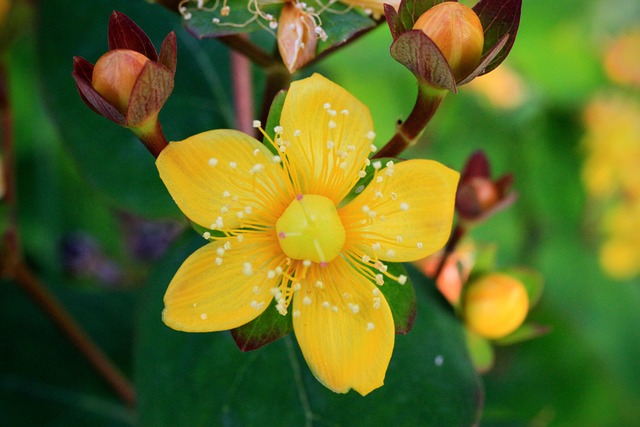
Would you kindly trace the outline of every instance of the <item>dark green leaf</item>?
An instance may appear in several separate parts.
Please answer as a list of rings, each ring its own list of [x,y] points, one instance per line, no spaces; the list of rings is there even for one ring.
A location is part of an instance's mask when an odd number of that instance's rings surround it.
[[[258,317],[249,323],[242,326],[231,331],[233,337],[238,347],[243,351],[247,351],[254,350],[274,341],[288,334],[292,331],[292,324],[290,311],[285,317],[279,313],[276,308],[276,300],[273,298],[268,308]]]
[[[199,38],[206,38],[223,36],[251,32],[263,29],[268,29],[268,21],[261,17],[253,11],[249,10],[246,0],[227,0],[225,4],[230,7],[230,13],[226,17],[221,15],[221,4],[215,9],[211,9],[207,7],[198,10],[196,2],[189,2],[183,16],[187,16],[190,18],[183,20],[185,27],[195,36]],[[260,5],[260,9],[264,15],[269,14],[275,17],[276,22],[282,8],[283,3],[279,4]],[[219,20],[218,24],[213,22],[214,19]]]
[[[406,284],[400,284],[395,280],[388,277],[384,276],[384,285],[378,287],[386,299],[391,309],[397,334],[407,334],[411,330],[416,314],[416,297],[413,284],[409,278],[403,264],[395,263],[387,263],[388,273],[397,277],[403,275],[408,278]]]
[[[331,6],[331,11],[327,11],[321,15],[322,23],[322,27],[325,31],[328,37],[326,41],[319,41],[318,46],[318,54],[343,44],[357,34],[372,28],[378,24],[371,18],[362,13],[359,9],[348,7],[340,3],[336,3]]]
[[[139,425],[168,426],[182,425],[197,426],[225,425],[232,426],[298,425],[314,422],[348,426],[357,421],[359,425],[428,426],[468,426],[477,423],[483,399],[481,385],[467,354],[464,334],[459,322],[446,307],[442,306],[433,285],[416,277],[418,314],[411,334],[396,336],[396,344],[383,387],[363,397],[354,392],[343,395],[333,393],[324,387],[312,376],[292,338],[288,337],[254,351],[246,353],[240,352],[227,332],[198,334],[173,331],[161,322],[162,296],[168,283],[182,261],[198,246],[198,241],[181,245],[162,263],[151,279],[140,312],[136,345],[136,383],[139,394]]]
[[[114,8],[122,10],[147,33],[157,46],[170,31],[177,30],[179,43],[178,52],[179,59],[174,91],[159,114],[168,140],[180,140],[193,134],[214,128],[227,127],[232,120],[225,81],[230,78],[228,67],[214,68],[213,61],[225,63],[227,56],[226,49],[218,44],[198,44],[180,28],[177,17],[159,6],[151,6],[142,2],[119,0],[104,2],[80,2],[61,14],[59,1],[45,0],[40,3],[39,61],[44,71],[41,75],[49,106],[65,145],[87,182],[115,205],[149,217],[176,216],[179,212],[158,176],[153,158],[131,132],[94,113],[82,102],[71,76],[74,55],[79,55],[93,63],[107,50],[107,30],[109,17]]]
[[[275,141],[275,127],[280,124],[280,119],[282,110],[286,96],[287,92],[285,91],[280,91],[274,98],[270,108],[268,117],[267,122],[264,129],[269,138],[273,141]],[[275,147],[268,143],[269,142],[264,141],[266,146],[271,149],[275,151]]]

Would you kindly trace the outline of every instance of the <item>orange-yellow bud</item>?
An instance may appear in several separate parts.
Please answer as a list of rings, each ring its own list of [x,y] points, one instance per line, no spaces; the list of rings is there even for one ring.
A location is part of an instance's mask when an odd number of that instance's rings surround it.
[[[316,24],[313,18],[308,12],[304,11],[297,7],[292,3],[286,3],[282,10],[278,24],[277,40],[280,54],[287,69],[292,73],[306,64],[310,61],[315,58],[318,39],[318,35],[316,32]]]
[[[121,113],[126,114],[133,87],[146,63],[151,60],[144,55],[136,51],[124,49],[114,49],[104,54],[95,64],[92,77],[92,84],[95,90],[101,95]]]
[[[479,18],[472,9],[457,2],[446,1],[427,10],[414,24],[413,29],[422,30],[438,47],[448,62],[456,81],[461,80],[473,71],[480,62],[484,44],[484,32]]]
[[[503,337],[516,330],[523,322],[527,314],[529,307],[528,295],[523,284],[512,276],[499,273],[492,273],[483,276],[467,285],[463,302],[463,316],[467,327],[483,337],[495,339]]]

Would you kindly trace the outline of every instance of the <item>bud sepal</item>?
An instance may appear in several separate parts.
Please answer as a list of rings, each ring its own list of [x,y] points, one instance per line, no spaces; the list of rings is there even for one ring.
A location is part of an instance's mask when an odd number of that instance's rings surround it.
[[[159,56],[148,36],[140,27],[124,14],[114,11],[110,18],[108,29],[108,41],[109,51],[100,58],[95,65],[79,56],[74,57],[74,69],[72,74],[81,97],[87,106],[97,113],[120,125],[131,129],[145,144],[152,154],[157,155],[166,143],[157,115],[173,90],[177,61],[177,47],[176,36],[174,32],[169,33],[163,41]]]
[[[522,0],[482,0],[471,9],[477,16],[482,26],[484,39],[481,57],[475,67],[469,71],[465,69],[461,74],[453,70],[436,42],[419,29],[413,27],[423,14],[428,13],[431,9],[444,3],[456,3],[458,2],[407,0],[403,0],[397,11],[394,7],[385,5],[385,15],[394,40],[391,46],[391,55],[413,73],[421,84],[457,92],[457,86],[467,83],[478,76],[489,72],[498,66],[505,58],[513,45],[519,24]],[[453,68],[457,68],[457,64],[453,64]]]

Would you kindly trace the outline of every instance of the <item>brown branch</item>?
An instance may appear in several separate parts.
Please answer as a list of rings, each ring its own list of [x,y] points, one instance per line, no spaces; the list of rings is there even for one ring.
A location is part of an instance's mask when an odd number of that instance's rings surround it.
[[[17,212],[17,198],[14,175],[15,155],[13,143],[12,113],[8,96],[8,80],[4,63],[0,63],[0,103],[2,139],[2,147],[3,175],[0,179],[4,180],[5,190],[4,201],[8,208],[8,226],[3,238],[4,248],[0,247],[0,249],[7,252],[7,264],[15,264],[17,261],[16,257],[21,253]]]
[[[119,396],[124,403],[131,407],[135,405],[136,397],[133,385],[79,325],[61,303],[41,282],[23,262],[19,262],[10,273],[10,277],[20,285],[69,339]]]
[[[135,389],[130,382],[80,326],[60,302],[29,269],[23,260],[20,244],[19,225],[17,213],[16,170],[11,111],[8,93],[8,80],[4,64],[0,63],[0,106],[2,129],[3,168],[6,187],[4,201],[7,205],[9,217],[9,226],[0,243],[0,275],[16,282],[39,306],[87,359],[90,363],[115,391],[126,404],[133,407],[135,403]]]

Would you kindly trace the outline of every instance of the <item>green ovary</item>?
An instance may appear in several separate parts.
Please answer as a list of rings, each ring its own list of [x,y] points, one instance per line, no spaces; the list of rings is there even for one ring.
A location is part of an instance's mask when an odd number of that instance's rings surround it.
[[[288,257],[298,260],[307,260],[318,263],[330,262],[340,253],[345,241],[345,231],[335,206],[331,200],[324,196],[307,194],[299,196],[293,200],[276,223],[276,229],[282,250]]]

